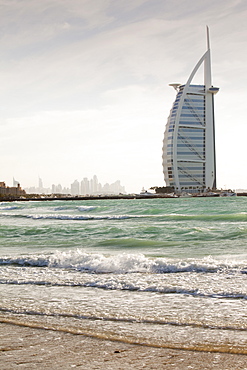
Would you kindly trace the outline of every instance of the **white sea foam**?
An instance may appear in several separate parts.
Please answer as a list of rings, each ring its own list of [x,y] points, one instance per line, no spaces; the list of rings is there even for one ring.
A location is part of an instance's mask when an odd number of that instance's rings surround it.
[[[51,220],[100,220],[121,220],[131,218],[130,216],[126,215],[114,215],[94,216],[90,216],[86,215],[84,216],[60,214],[56,215],[57,214],[45,214],[47,215],[39,214],[30,214],[28,215],[23,215],[22,217],[30,218],[36,220],[44,219]]]
[[[125,253],[114,255],[106,255],[99,253],[86,253],[79,249],[75,250],[59,251],[49,255],[34,255],[20,256],[15,258],[11,257],[4,257],[0,259],[0,265],[7,265],[34,266],[47,266],[51,268],[67,268],[79,271],[86,271],[98,273],[111,273],[115,274],[124,273],[143,272],[156,274],[194,272],[199,273],[247,273],[246,266],[246,261],[221,261],[208,257],[200,259],[183,259],[183,260],[167,258],[151,258],[141,254],[129,254]]]
[[[96,209],[99,207],[95,206],[75,206],[77,207],[72,206],[60,205],[62,206],[58,206],[54,208],[55,211],[72,210],[77,210],[81,212],[91,211]]]
[[[51,256],[49,263],[49,267],[53,267],[74,268],[78,270],[85,270],[92,271],[100,273],[108,273],[106,272],[114,273],[139,272],[145,272],[150,271],[153,261],[140,254],[122,254],[110,256],[106,256],[102,254],[90,254],[82,252],[79,250],[75,251],[63,252],[58,252]]]
[[[9,257],[4,257],[0,258],[0,266],[3,265],[10,265],[29,266],[34,266],[43,267],[48,265],[49,261],[49,257],[48,257],[44,255],[38,255],[40,256],[31,255],[33,256],[29,256]]]
[[[4,217],[25,218],[36,220],[69,220],[73,221],[82,220],[112,220],[122,220],[132,218],[136,218],[136,216],[122,215],[111,215],[93,216],[85,215],[81,216],[77,215],[57,214],[21,214],[23,215],[18,214],[14,214],[2,213],[0,216]]]
[[[222,299],[247,299],[247,292],[244,283],[244,277],[238,274],[238,283],[229,286],[228,274],[217,274],[212,278],[201,273],[198,277],[196,272],[184,274],[173,274],[169,276],[165,275],[145,273],[136,273],[126,274],[128,273],[112,274],[106,273],[102,274],[98,274],[94,271],[83,273],[66,268],[63,273],[57,268],[44,266],[45,268],[36,267],[29,268],[25,265],[24,267],[6,266],[2,266],[0,280],[0,284],[15,285],[52,286],[57,287],[76,287],[95,288],[105,290],[110,290],[151,293],[185,295],[199,297]],[[42,265],[42,260],[40,259],[38,264]],[[34,261],[29,260],[30,264]],[[210,287],[207,283],[210,282]]]
[[[77,208],[80,212],[91,211],[96,209],[99,207],[93,206],[78,206]]]

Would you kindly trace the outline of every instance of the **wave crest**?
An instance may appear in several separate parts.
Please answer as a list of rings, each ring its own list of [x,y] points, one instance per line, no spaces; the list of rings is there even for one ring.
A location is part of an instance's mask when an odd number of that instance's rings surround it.
[[[133,254],[124,253],[115,255],[94,254],[86,253],[79,249],[67,251],[57,251],[50,255],[42,255],[22,256],[14,258],[12,257],[6,257],[0,258],[0,265],[9,265],[30,266],[72,269],[83,272],[108,273],[135,273],[133,272],[160,274],[165,273],[183,273],[187,272],[206,273],[247,273],[246,262],[218,261],[210,257],[205,257],[201,259],[192,259],[180,260],[168,258],[151,258],[139,253]]]

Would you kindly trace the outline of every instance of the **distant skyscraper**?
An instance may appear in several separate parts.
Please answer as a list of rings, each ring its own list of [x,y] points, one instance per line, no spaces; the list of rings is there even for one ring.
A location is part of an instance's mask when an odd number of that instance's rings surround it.
[[[79,184],[78,180],[75,180],[71,185],[71,194],[74,195],[78,195],[80,193],[79,188],[80,188],[80,184]]]
[[[92,181],[92,193],[97,193],[98,191],[98,179],[96,175],[94,175]]]
[[[80,194],[85,195],[90,193],[89,185],[89,181],[88,178],[85,177],[81,182],[81,190]]]
[[[43,182],[41,178],[39,176],[38,181],[38,192],[41,193],[42,193],[44,189],[43,186]]]
[[[176,191],[187,190],[193,192],[197,192],[209,188],[216,188],[216,170],[215,147],[214,101],[214,95],[219,89],[212,86],[211,77],[211,67],[209,37],[208,27],[207,29],[207,50],[195,67],[185,85],[175,84],[170,84],[177,90],[177,95],[169,116],[164,136],[163,147],[163,169],[166,185],[174,187]],[[201,85],[195,85],[191,84],[192,81],[199,68],[204,62],[204,83]]]
[[[15,180],[14,176],[13,179],[13,187],[17,187],[19,183],[19,181]]]

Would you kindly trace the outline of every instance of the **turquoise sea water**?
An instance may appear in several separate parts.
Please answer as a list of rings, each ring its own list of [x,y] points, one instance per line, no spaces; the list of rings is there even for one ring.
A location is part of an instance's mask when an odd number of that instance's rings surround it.
[[[247,197],[230,198],[201,198],[65,201],[0,202],[0,321],[91,335],[97,337],[164,347],[193,349],[240,353],[247,353]]]

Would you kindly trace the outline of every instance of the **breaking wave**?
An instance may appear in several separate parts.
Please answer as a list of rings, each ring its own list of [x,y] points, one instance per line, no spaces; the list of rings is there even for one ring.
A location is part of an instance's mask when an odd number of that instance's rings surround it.
[[[50,255],[31,255],[15,257],[6,257],[0,258],[0,265],[11,265],[70,269],[83,272],[100,273],[137,273],[135,272],[159,274],[172,273],[183,273],[187,272],[206,273],[247,273],[247,267],[245,262],[217,261],[211,257],[207,257],[200,259],[187,259],[181,260],[162,258],[155,258],[147,257],[142,254],[130,254],[124,253],[116,255],[93,254],[86,253],[78,249],[64,252],[58,251]]]
[[[77,221],[84,220],[121,220],[130,218],[134,218],[133,217],[126,215],[110,215],[94,216],[90,216],[86,215],[84,216],[76,215],[72,215],[52,214],[44,214],[46,215],[40,214],[35,214],[21,215],[15,214],[17,215],[9,214],[3,214],[1,215],[5,217],[7,216],[17,218],[24,218],[36,220],[79,220]]]
[[[1,204],[0,209],[0,211],[4,211],[13,210],[19,209],[22,207],[16,206],[2,206]]]
[[[93,211],[94,210],[98,208],[99,207],[93,206],[71,206],[61,205],[63,206],[58,206],[54,208],[54,211],[72,210],[76,210],[76,209],[81,212]]]
[[[244,212],[235,214],[177,214],[173,213],[169,214],[149,214],[143,213],[135,214],[131,213],[119,215],[113,214],[103,214],[99,215],[97,211],[98,207],[88,206],[78,206],[76,210],[81,213],[90,213],[85,215],[73,214],[66,214],[66,211],[75,210],[74,208],[67,207],[63,206],[59,206],[52,210],[55,211],[65,211],[64,214],[60,213],[44,213],[46,214],[38,213],[29,214],[7,213],[0,213],[0,217],[26,218],[27,219],[41,220],[45,219],[50,220],[109,220],[138,219],[148,219],[159,222],[181,222],[185,221],[192,222],[190,221],[213,222],[227,222],[225,223],[247,222],[247,213]],[[0,207],[0,211],[5,211],[19,209],[20,207],[13,206],[9,207],[8,206],[4,207]],[[89,214],[95,211],[96,211],[96,214]]]

